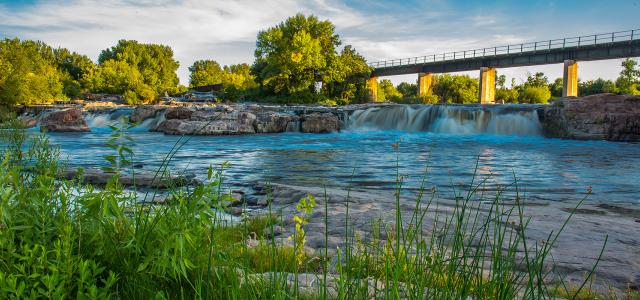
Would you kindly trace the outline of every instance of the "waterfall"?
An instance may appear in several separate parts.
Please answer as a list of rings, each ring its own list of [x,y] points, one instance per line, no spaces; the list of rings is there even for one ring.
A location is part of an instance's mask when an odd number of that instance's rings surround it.
[[[93,112],[89,111],[84,113],[84,117],[87,123],[90,128],[106,128],[111,125],[115,125],[123,118],[131,114],[133,110],[128,108],[122,109],[116,109],[105,111],[99,111]]]
[[[532,105],[494,105],[490,106],[470,105],[461,106],[429,105],[390,105],[392,106],[373,107],[361,110],[356,110],[349,116],[348,128],[354,130],[367,129],[390,130],[398,130],[416,132],[429,132],[449,134],[480,134],[511,135],[541,135],[541,129],[536,110],[540,106]]]

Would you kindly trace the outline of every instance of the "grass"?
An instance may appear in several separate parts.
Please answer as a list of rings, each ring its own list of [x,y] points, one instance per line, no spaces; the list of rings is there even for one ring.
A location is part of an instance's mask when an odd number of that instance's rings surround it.
[[[570,217],[544,241],[532,244],[526,237],[528,220],[525,216],[516,184],[515,206],[501,205],[504,189],[490,195],[482,192],[487,179],[473,177],[468,190],[454,192],[455,206],[450,214],[439,214],[434,192],[422,187],[416,197],[414,210],[407,216],[399,209],[404,179],[398,174],[396,181],[396,221],[392,224],[373,220],[371,237],[357,237],[349,220],[348,200],[344,243],[331,258],[328,247],[314,253],[305,251],[304,229],[312,210],[324,209],[325,229],[337,222],[328,218],[326,195],[316,195],[318,202],[311,195],[299,204],[295,231],[290,244],[276,242],[274,228],[283,224],[283,216],[269,205],[265,215],[230,224],[215,211],[223,211],[231,198],[224,187],[224,167],[208,169],[205,183],[196,187],[175,187],[170,190],[172,200],[163,205],[142,204],[138,199],[155,197],[154,192],[126,191],[118,181],[118,174],[135,171],[130,166],[133,154],[127,146],[130,141],[123,127],[114,127],[115,133],[108,143],[115,153],[107,158],[114,176],[106,187],[97,189],[78,180],[57,180],[56,175],[64,166],[59,159],[59,150],[42,134],[30,136],[21,130],[2,130],[3,154],[0,165],[0,299],[38,298],[207,299],[361,299],[365,298],[452,299],[545,299],[560,296],[571,299],[597,299],[588,284],[596,266],[579,286],[551,285],[547,279],[551,271],[548,267],[550,251]],[[169,162],[185,141],[179,141],[157,171],[159,181],[171,173]],[[310,287],[296,278],[312,272],[320,284]],[[427,224],[427,213],[435,220]],[[637,299],[630,290],[629,299]]]

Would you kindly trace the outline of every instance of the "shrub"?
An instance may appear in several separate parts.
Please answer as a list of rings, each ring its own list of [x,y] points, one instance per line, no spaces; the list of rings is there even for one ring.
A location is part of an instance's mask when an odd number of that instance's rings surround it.
[[[522,103],[540,104],[544,104],[548,103],[548,102],[551,97],[551,92],[547,86],[527,86],[523,88],[523,89],[520,95],[520,99]]]

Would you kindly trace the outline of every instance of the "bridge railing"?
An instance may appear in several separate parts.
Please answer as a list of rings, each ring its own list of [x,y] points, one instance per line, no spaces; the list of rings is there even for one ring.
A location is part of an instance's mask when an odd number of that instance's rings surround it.
[[[474,58],[488,57],[507,54],[515,54],[548,50],[571,48],[604,44],[627,41],[640,40],[640,29],[632,30],[590,35],[526,43],[469,50],[452,52],[423,56],[388,60],[369,63],[369,66],[376,68],[403,66],[465,59]]]

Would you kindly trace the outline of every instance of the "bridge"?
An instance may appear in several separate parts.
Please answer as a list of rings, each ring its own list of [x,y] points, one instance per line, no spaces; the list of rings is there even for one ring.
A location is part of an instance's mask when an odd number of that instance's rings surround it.
[[[495,86],[496,68],[504,68],[563,63],[563,96],[578,96],[578,62],[621,58],[640,57],[640,29],[632,30],[535,42],[430,55],[424,56],[373,62],[369,64],[373,69],[371,76],[367,81],[367,87],[370,97],[375,100],[377,96],[377,77],[384,76],[418,74],[419,96],[427,95],[430,91],[432,83],[432,74],[441,73],[480,70],[478,103],[485,104],[495,103]]]

